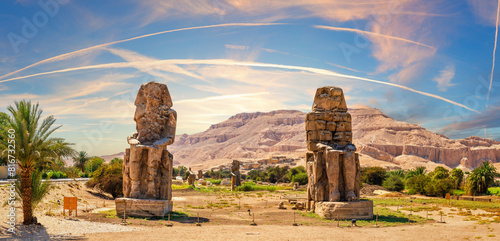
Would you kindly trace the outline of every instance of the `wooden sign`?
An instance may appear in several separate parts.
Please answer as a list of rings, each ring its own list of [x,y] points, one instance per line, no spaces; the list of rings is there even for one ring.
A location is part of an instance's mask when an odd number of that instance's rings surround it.
[[[65,214],[65,211],[66,209],[69,210],[69,215],[71,215],[71,214],[74,209],[75,213],[75,216],[77,216],[77,197],[64,197],[63,214]]]
[[[450,200],[450,193],[446,193],[446,197],[444,197],[448,200]]]

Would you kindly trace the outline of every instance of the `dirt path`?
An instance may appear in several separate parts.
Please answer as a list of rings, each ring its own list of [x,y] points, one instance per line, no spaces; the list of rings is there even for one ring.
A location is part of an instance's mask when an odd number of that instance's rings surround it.
[[[257,226],[227,225],[222,226],[212,225],[204,225],[200,227],[194,226],[182,226],[151,228],[146,230],[134,232],[108,233],[86,235],[84,236],[90,240],[205,240],[314,240],[395,240],[399,241],[406,240],[456,240],[475,239],[479,237],[484,240],[497,240],[500,236],[500,224],[491,224],[489,227],[485,225],[478,225],[475,227],[469,223],[457,223],[455,224],[431,224],[397,227],[375,228],[370,227],[352,228],[339,228],[332,224],[325,226],[302,226],[296,227],[292,226],[262,225]],[[495,235],[495,237],[488,237],[488,235]]]

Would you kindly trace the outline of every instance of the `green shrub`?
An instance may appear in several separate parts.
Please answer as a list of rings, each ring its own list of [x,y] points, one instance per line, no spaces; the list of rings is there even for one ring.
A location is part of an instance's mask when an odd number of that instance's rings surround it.
[[[436,196],[445,197],[447,193],[451,193],[453,189],[453,183],[451,179],[449,178],[440,179],[436,178],[434,178],[426,184],[425,189],[425,194],[429,196]]]
[[[112,164],[104,164],[95,171],[94,172],[91,180],[86,183],[87,187],[97,187],[106,192],[110,194],[115,198],[119,196],[123,195],[123,184],[122,167],[122,163],[116,162]]]
[[[373,166],[375,167],[370,167],[362,169],[361,172],[361,181],[368,184],[375,185],[382,185],[382,184],[385,179],[386,175],[386,170],[384,169],[385,168]]]
[[[123,159],[117,158],[115,158],[111,160],[110,164],[113,164],[117,162],[123,164]]]
[[[405,184],[407,191],[408,189],[408,194],[415,194],[417,193],[425,195],[425,188],[427,184],[431,181],[429,177],[425,175],[416,175],[407,179]]]
[[[43,174],[42,173],[42,178],[49,179],[56,179],[67,178],[68,176],[68,174],[64,172],[58,171],[49,171]]]
[[[301,185],[304,185],[308,183],[308,177],[307,173],[299,173],[295,175],[294,175],[292,180],[293,182],[297,182]]]
[[[254,182],[245,182],[245,184],[236,188],[236,191],[261,191],[268,190],[266,191],[272,192],[276,191],[278,188],[275,186],[256,185]]]
[[[104,161],[102,158],[98,157],[93,157],[93,158],[86,162],[85,165],[85,172],[87,173],[91,173],[98,169],[104,162]]]
[[[211,182],[211,184],[217,185],[221,185],[219,184],[223,181],[220,179],[208,179],[206,180]]]
[[[236,188],[238,189],[235,190],[240,191],[252,191],[254,186],[256,185],[252,182],[246,182],[246,183]]]
[[[391,191],[400,191],[404,189],[404,184],[400,176],[398,175],[391,175],[385,179],[382,184],[383,187]]]

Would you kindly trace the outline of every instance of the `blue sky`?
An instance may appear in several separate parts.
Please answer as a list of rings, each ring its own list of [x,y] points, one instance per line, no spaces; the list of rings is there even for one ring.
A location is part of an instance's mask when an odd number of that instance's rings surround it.
[[[29,99],[40,104],[46,114],[54,115],[62,128],[55,134],[76,144],[75,148],[96,155],[117,153],[127,148],[126,137],[135,132],[133,100],[141,84],[151,81],[167,83],[178,115],[177,134],[202,132],[212,125],[238,113],[285,109],[310,110],[315,89],[326,84],[344,88],[349,107],[375,107],[396,119],[421,125],[433,131],[458,139],[473,135],[500,140],[500,81],[498,67],[492,72],[498,9],[496,0],[441,1],[361,0],[346,2],[342,0],[234,1],[217,0],[179,1],[140,0],[99,1],[48,0],[20,0],[0,2],[0,112],[16,100]]]

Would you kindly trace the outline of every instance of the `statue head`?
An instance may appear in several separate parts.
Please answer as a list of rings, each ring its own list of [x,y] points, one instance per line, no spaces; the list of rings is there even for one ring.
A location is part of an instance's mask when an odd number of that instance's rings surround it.
[[[240,162],[236,160],[233,160],[231,169],[234,171],[238,171],[240,166]]]
[[[136,109],[134,120],[136,122],[137,138],[141,144],[149,144],[166,137],[175,135],[176,117],[176,113],[171,109],[172,105],[172,100],[167,87],[165,84],[154,82],[150,82],[142,85],[140,88],[135,101]]]
[[[316,92],[312,109],[314,111],[330,111],[332,110],[347,111],[347,107],[342,89],[337,87],[331,86],[319,87]]]

